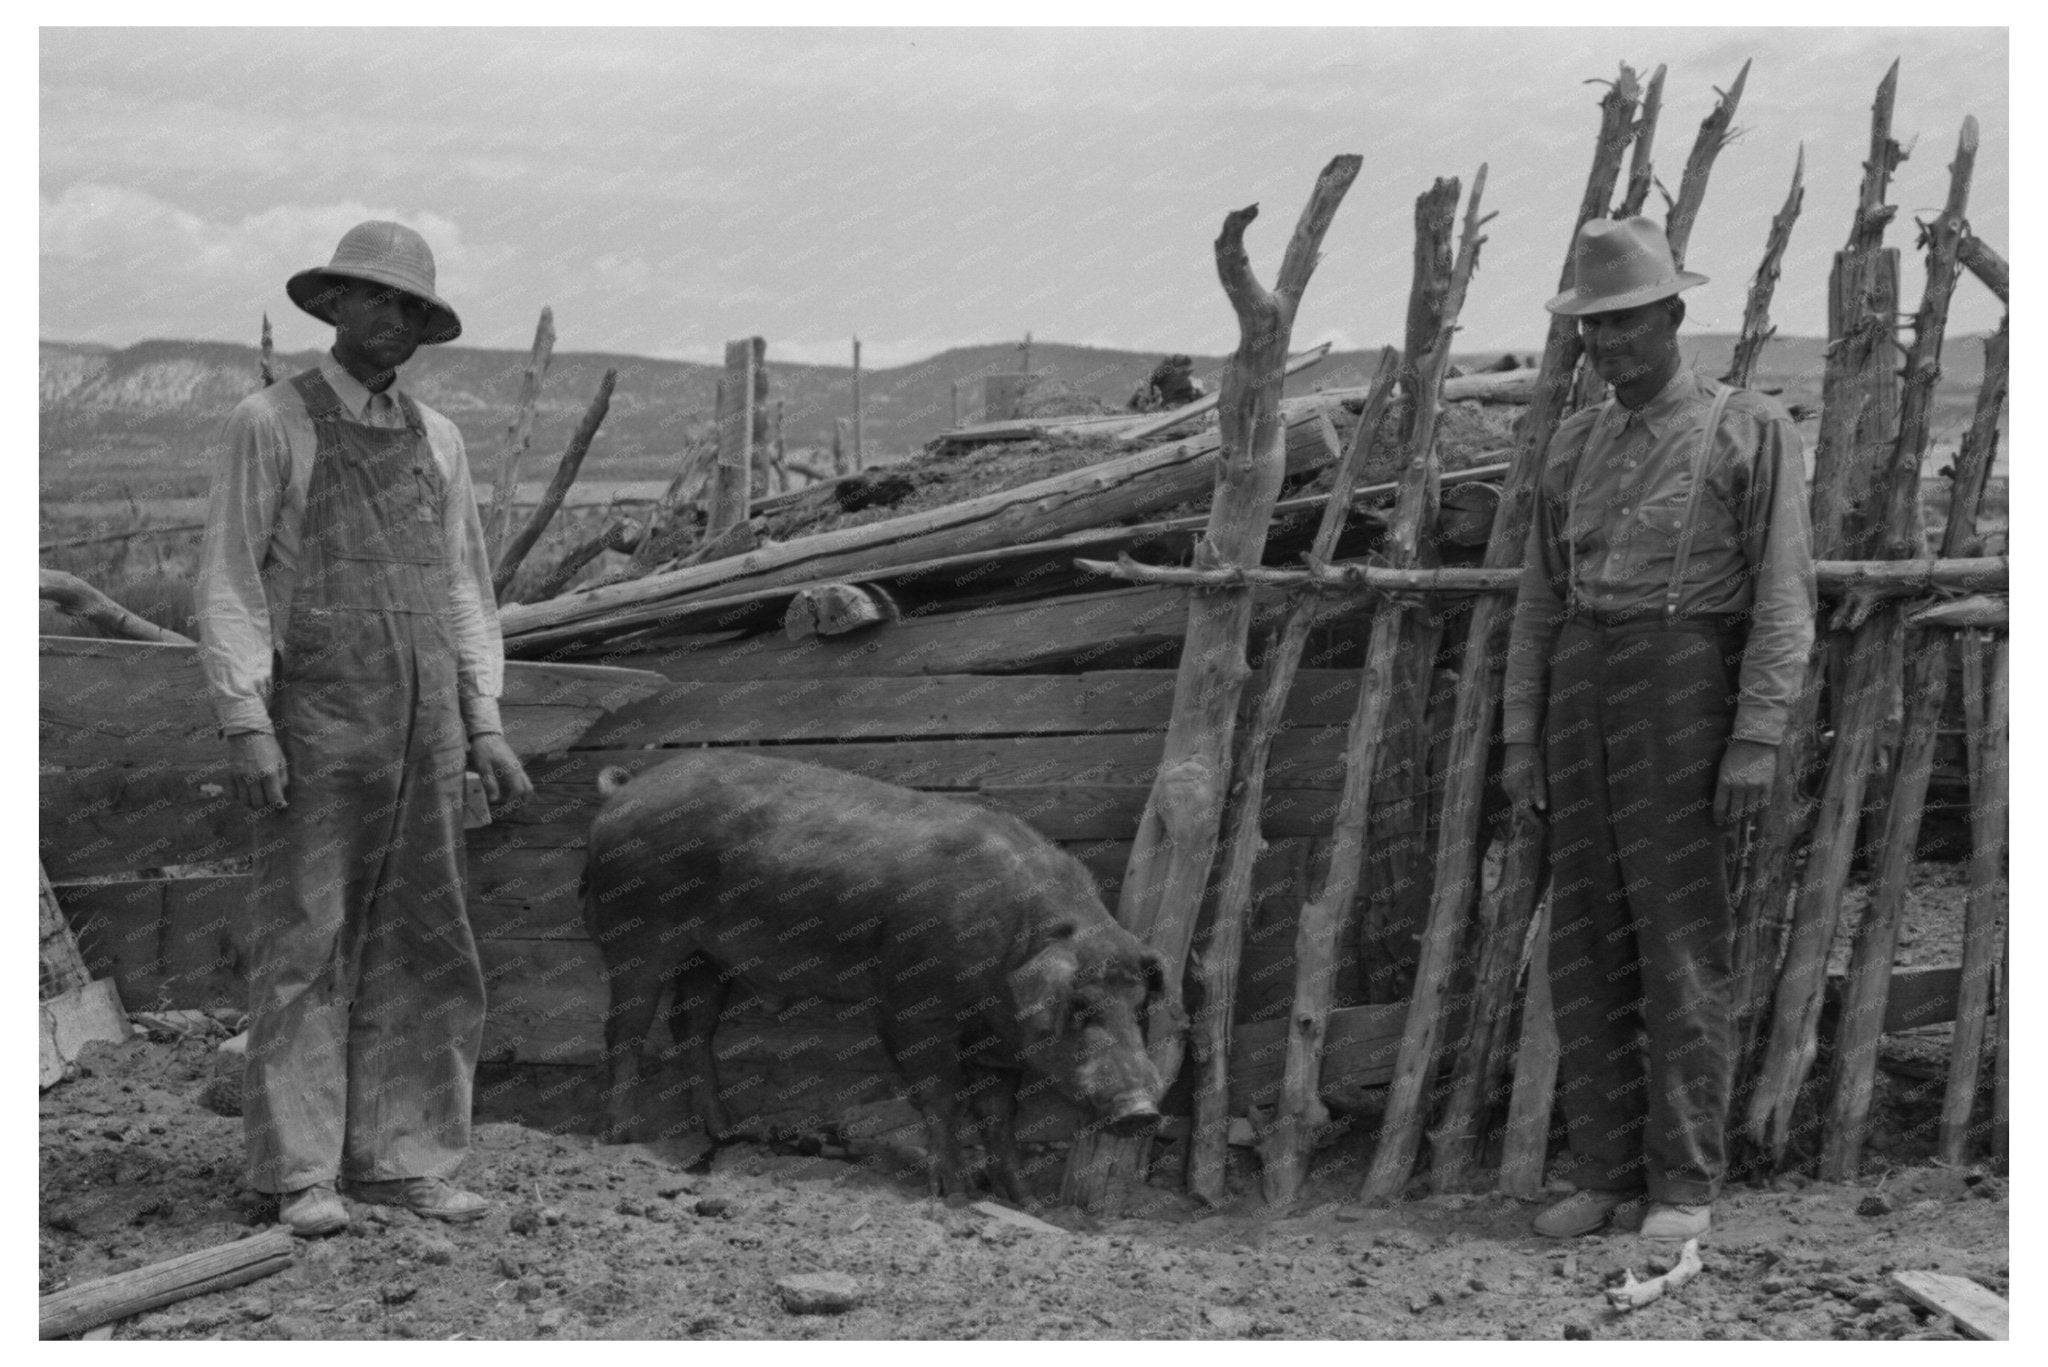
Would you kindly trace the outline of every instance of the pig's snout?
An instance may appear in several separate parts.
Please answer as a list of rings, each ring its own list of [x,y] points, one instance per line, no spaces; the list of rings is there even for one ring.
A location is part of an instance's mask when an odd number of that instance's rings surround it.
[[[1161,1124],[1161,1115],[1150,1097],[1142,1093],[1131,1093],[1119,1098],[1108,1110],[1105,1126],[1111,1133],[1121,1137],[1134,1138],[1151,1134]]]

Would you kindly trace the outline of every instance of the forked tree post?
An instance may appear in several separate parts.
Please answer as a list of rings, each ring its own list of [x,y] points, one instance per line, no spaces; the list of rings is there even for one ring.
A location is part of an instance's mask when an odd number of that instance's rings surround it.
[[[1173,708],[1154,785],[1139,824],[1119,901],[1117,920],[1165,957],[1167,989],[1148,1019],[1149,1051],[1163,1083],[1170,1084],[1180,1070],[1184,1048],[1183,975],[1219,837],[1237,707],[1249,669],[1245,654],[1253,604],[1250,587],[1190,592],[1188,625],[1179,663]],[[1208,526],[1193,555],[1203,568],[1258,566],[1284,473],[1282,383],[1293,320],[1318,259],[1319,245],[1362,164],[1361,156],[1345,153],[1324,167],[1288,245],[1272,291],[1254,277],[1242,239],[1258,212],[1256,205],[1228,213],[1214,248],[1218,275],[1240,323],[1240,342],[1224,378],[1216,481]],[[1063,1184],[1066,1198],[1090,1208],[1102,1206],[1116,1187],[1134,1178],[1149,1140],[1077,1135]]]

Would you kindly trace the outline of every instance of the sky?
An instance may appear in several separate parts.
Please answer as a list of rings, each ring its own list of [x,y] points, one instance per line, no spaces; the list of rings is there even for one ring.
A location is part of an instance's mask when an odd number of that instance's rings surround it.
[[[1894,185],[1909,311],[1921,286],[1911,220],[1938,210],[1963,116],[1981,125],[1970,221],[2008,256],[2009,46],[2005,29],[1656,29],[42,29],[39,44],[40,336],[118,345],[162,337],[254,342],[266,310],[284,349],[324,346],[330,334],[285,299],[286,276],[326,261],[342,231],[363,218],[392,217],[425,233],[470,345],[525,348],[541,304],[554,307],[559,348],[717,361],[726,338],[765,336],[770,360],[845,363],[856,332],[870,366],[900,365],[956,345],[1020,339],[1215,354],[1235,345],[1236,321],[1215,279],[1212,242],[1228,209],[1260,205],[1248,241],[1255,269],[1269,283],[1319,168],[1341,151],[1365,156],[1295,323],[1295,344],[1374,345],[1399,338],[1410,271],[1413,200],[1436,178],[1489,169],[1484,208],[1497,211],[1465,311],[1462,347],[1529,349],[1539,344],[1589,162],[1602,78],[1668,65],[1655,165],[1672,193],[1699,123],[1746,58],[1755,59],[1731,144],[1720,158],[1686,265],[1711,279],[1688,296],[1694,328],[1732,331],[1803,139],[1807,196],[1772,314],[1784,333],[1823,334],[1827,266],[1848,233],[1876,83],[1893,57],[1903,58],[1894,131],[1911,152]],[[1951,314],[1952,335],[1990,329],[1999,314],[1987,291],[1965,282]]]

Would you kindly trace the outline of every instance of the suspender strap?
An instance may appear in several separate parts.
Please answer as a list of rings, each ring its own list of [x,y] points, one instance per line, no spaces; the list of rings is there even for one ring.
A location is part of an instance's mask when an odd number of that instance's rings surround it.
[[[341,412],[341,405],[338,397],[316,367],[294,377],[292,383],[314,421],[338,417]]]
[[[1696,445],[1690,467],[1691,478],[1664,604],[1664,616],[1667,621],[1675,619],[1695,532],[1695,512],[1706,480],[1712,448],[1733,388],[1724,384],[1717,384],[1702,433]]]
[[[1610,396],[1604,403],[1566,482],[1566,520],[1562,529],[1567,561],[1566,608],[1568,614],[1577,611],[1579,583],[1576,540],[1570,533],[1570,521],[1578,502],[1579,478],[1589,456],[1601,451],[1612,438],[1614,413],[1618,402]]]

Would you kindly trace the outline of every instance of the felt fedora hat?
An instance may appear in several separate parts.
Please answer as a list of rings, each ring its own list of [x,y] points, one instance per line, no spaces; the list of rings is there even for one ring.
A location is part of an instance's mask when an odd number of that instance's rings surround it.
[[[373,220],[356,225],[341,238],[328,265],[298,271],[287,283],[287,294],[299,308],[324,322],[333,323],[332,310],[337,278],[365,281],[399,290],[425,302],[429,312],[422,343],[450,342],[460,335],[461,325],[456,312],[435,293],[435,264],[431,250],[418,232],[394,222]]]
[[[1707,277],[1677,269],[1663,230],[1647,216],[1620,219],[1594,218],[1581,227],[1573,248],[1574,287],[1546,302],[1545,309],[1556,314],[1578,316],[1627,309],[1668,297],[1707,281]]]

